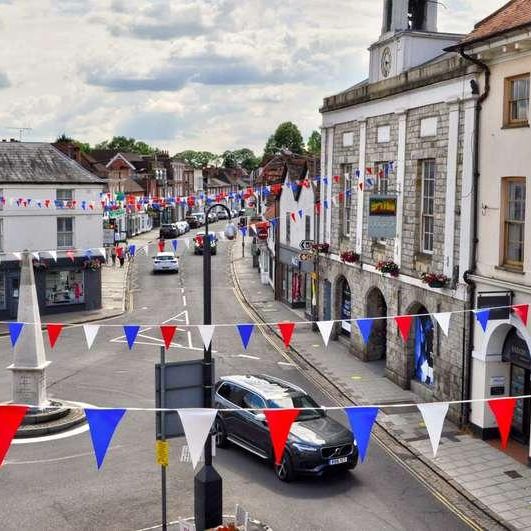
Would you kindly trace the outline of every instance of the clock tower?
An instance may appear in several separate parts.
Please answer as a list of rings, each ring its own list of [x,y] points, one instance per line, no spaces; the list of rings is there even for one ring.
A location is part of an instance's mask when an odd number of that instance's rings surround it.
[[[438,33],[437,28],[437,15],[438,3],[433,0],[383,0],[383,11],[382,30],[379,39],[369,48],[370,54],[370,65],[369,82],[374,83],[400,74],[409,69],[431,60],[444,53],[443,49],[458,42],[464,35],[449,33]]]

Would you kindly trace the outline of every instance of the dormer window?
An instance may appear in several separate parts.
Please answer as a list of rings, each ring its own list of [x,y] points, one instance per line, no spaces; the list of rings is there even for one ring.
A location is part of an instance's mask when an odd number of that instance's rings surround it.
[[[408,5],[408,29],[413,30],[425,30],[426,8],[427,0],[409,0]]]

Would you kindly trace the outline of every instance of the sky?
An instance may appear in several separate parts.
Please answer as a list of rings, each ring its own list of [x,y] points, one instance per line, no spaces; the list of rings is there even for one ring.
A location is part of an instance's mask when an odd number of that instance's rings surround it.
[[[369,56],[367,47],[379,38],[384,0],[0,0],[0,138],[19,137],[18,127],[31,127],[22,138],[27,141],[53,141],[60,133],[93,144],[117,135],[131,136],[173,153],[188,149],[217,151],[248,147],[261,154],[267,138],[283,120],[296,122],[306,139],[321,123],[319,108],[325,96],[341,91],[367,77]],[[506,0],[445,0],[439,7],[439,31],[466,33],[481,19],[504,4]]]

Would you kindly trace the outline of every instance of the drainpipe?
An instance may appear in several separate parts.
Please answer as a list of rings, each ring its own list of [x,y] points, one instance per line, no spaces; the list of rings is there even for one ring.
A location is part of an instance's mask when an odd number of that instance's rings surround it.
[[[475,108],[475,125],[473,163],[473,205],[472,228],[472,247],[470,269],[463,273],[463,279],[469,287],[468,306],[470,310],[475,306],[476,284],[470,277],[475,271],[477,266],[478,222],[478,201],[480,170],[480,117],[483,103],[487,98],[490,92],[490,70],[486,63],[466,54],[462,46],[458,51],[461,57],[482,69],[485,81],[483,92],[477,100]],[[469,345],[463,365],[462,374],[462,399],[469,399],[471,391],[472,369],[472,354],[474,350],[474,333],[475,321],[473,312],[468,312],[468,325]],[[470,404],[463,404],[461,414],[461,426],[468,423],[470,411]],[[466,319],[463,326],[463,352],[465,352],[466,340]]]

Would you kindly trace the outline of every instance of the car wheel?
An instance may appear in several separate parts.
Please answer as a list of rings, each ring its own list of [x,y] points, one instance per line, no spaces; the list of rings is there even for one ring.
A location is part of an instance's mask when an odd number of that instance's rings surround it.
[[[223,422],[218,416],[216,419],[214,428],[215,432],[215,437],[216,447],[223,448],[228,446],[228,442],[226,430]]]
[[[293,469],[293,465],[290,457],[287,451],[285,451],[281,462],[279,465],[275,464],[274,466],[276,475],[278,479],[284,482],[292,482],[295,478],[295,474]]]

